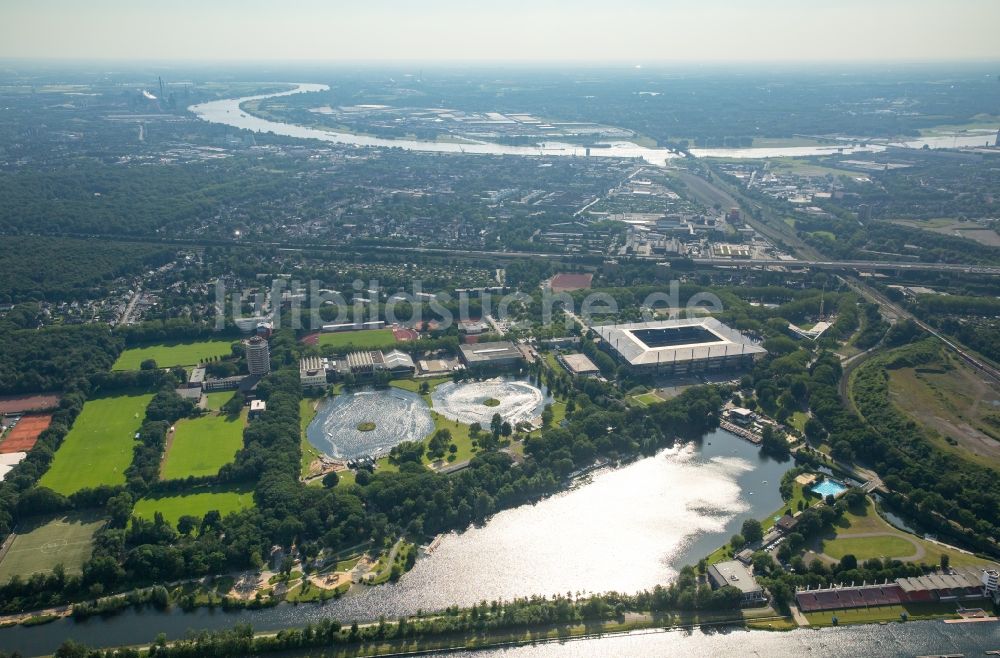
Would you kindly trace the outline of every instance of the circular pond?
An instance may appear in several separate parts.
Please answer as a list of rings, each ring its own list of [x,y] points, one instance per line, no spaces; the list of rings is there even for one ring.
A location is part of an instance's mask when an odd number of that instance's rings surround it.
[[[531,422],[539,418],[546,403],[552,402],[552,398],[537,387],[525,381],[502,378],[495,378],[491,380],[454,383],[449,381],[440,385],[432,392],[433,409],[449,419],[468,424],[478,422],[484,427],[488,427],[494,414],[499,413],[503,419],[515,425],[521,422]]]
[[[368,389],[344,393],[321,403],[314,419],[307,428],[307,437],[312,445],[324,453],[336,458],[349,459],[381,453],[405,440],[421,440],[434,430],[434,423],[427,405],[418,394],[396,388],[374,390]]]

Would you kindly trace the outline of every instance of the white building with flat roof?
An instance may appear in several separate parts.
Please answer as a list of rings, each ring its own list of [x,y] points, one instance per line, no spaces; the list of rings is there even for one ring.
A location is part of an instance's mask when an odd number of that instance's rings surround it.
[[[763,589],[757,582],[749,567],[736,560],[730,560],[711,565],[707,569],[707,574],[714,590],[727,586],[733,586],[742,592],[741,605],[747,605],[766,601]]]

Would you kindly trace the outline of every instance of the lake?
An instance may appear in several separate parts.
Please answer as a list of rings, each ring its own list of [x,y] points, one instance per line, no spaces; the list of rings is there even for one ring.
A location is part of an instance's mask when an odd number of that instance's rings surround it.
[[[571,592],[635,591],[670,582],[684,564],[692,564],[729,539],[746,517],[763,518],[782,506],[777,483],[792,464],[760,456],[757,447],[718,429],[700,441],[671,448],[621,467],[599,470],[573,488],[537,503],[499,512],[482,526],[443,536],[432,553],[419,558],[414,568],[395,584],[359,588],[342,598],[323,605],[280,606],[272,609],[234,613],[205,610],[188,613],[175,609],[166,612],[134,611],[105,619],[95,618],[79,623],[69,619],[38,627],[0,629],[0,647],[19,650],[29,655],[53,651],[66,636],[97,645],[144,643],[161,631],[172,637],[180,637],[190,628],[226,628],[237,622],[251,623],[258,630],[278,629],[330,617],[346,622],[389,617],[492,599]]]

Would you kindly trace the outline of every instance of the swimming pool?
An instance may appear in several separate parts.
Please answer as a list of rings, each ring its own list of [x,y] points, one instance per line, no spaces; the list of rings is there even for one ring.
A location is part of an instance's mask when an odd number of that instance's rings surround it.
[[[822,482],[817,484],[812,487],[812,491],[824,498],[828,495],[834,496],[835,498],[847,490],[847,487],[837,481],[829,479],[824,479]]]

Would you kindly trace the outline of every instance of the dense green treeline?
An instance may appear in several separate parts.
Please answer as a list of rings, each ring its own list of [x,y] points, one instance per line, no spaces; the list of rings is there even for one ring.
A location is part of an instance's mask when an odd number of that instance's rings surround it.
[[[936,339],[929,338],[883,354],[867,362],[857,370],[851,383],[852,397],[866,422],[872,426],[885,446],[893,446],[895,451],[886,450],[883,458],[887,467],[878,471],[891,489],[907,496],[912,507],[923,515],[939,514],[940,518],[953,520],[982,537],[997,537],[1000,514],[1000,481],[992,469],[955,459],[953,455],[946,455],[931,445],[920,426],[897,410],[890,402],[888,384],[888,370],[915,366],[937,360],[941,348]]]
[[[61,390],[74,380],[95,373],[109,370],[122,349],[122,341],[112,333],[106,325],[97,324],[61,327],[48,327],[42,330],[24,329],[7,332],[0,344],[0,395],[19,393],[52,392]]]
[[[160,266],[172,260],[175,250],[164,246],[79,240],[55,237],[16,236],[4,239],[0,251],[0,270],[4,275],[0,280],[0,302],[17,302],[27,300],[61,301],[101,295],[106,292],[105,285],[115,278],[137,273],[146,268]]]

